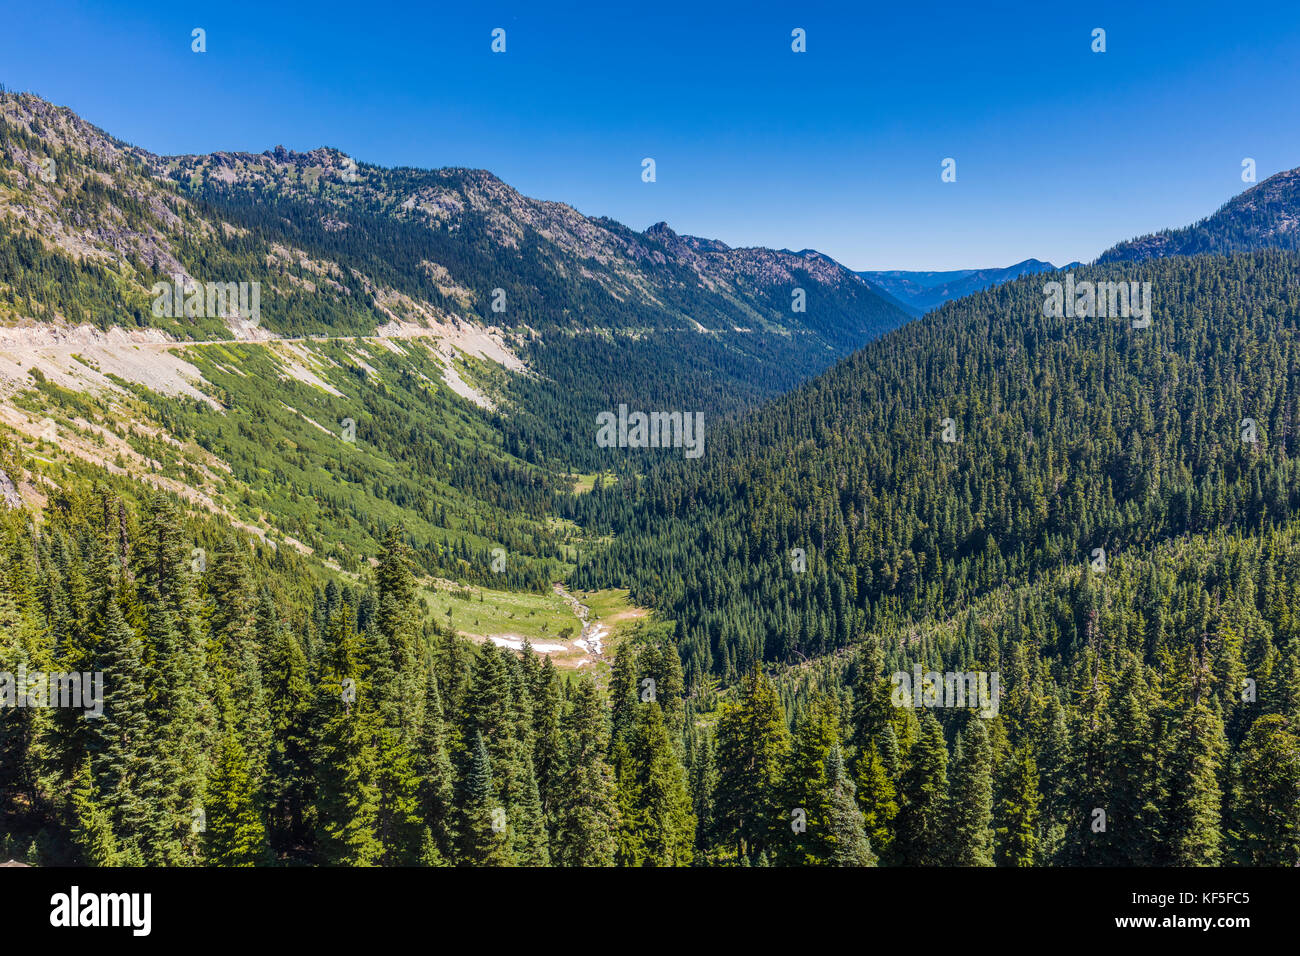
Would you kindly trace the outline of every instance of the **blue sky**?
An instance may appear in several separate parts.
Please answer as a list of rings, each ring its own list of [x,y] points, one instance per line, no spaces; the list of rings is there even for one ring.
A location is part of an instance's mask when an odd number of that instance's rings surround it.
[[[317,2],[286,11],[279,2],[39,2],[6,4],[0,38],[0,82],[70,107],[119,138],[163,154],[329,145],[379,165],[485,167],[528,195],[567,202],[587,215],[607,215],[639,229],[664,219],[676,230],[745,245],[819,249],[855,269],[943,269],[1005,265],[1032,256],[1057,262],[1091,259],[1116,240],[1200,219],[1242,189],[1241,160],[1255,158],[1260,178],[1300,164],[1300,4],[1182,3],[739,3],[458,3]],[[957,160],[957,182],[942,183],[939,166],[946,156]],[[207,31],[207,53],[190,52],[194,27]],[[791,29],[806,30],[807,53],[791,52]],[[657,182],[641,182],[642,158],[656,159]],[[506,29],[506,54],[489,50],[495,27]],[[1089,49],[1097,26],[1106,29],[1107,52]]]

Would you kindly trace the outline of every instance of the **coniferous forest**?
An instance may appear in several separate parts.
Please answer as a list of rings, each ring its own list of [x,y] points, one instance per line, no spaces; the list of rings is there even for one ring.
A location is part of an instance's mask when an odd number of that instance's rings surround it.
[[[304,877],[359,868],[535,868],[541,899],[560,870],[583,868],[810,868],[841,881],[843,869],[976,869],[1010,880],[1027,868],[1192,868],[1234,874],[1300,864],[1300,169],[1255,179],[1255,159],[1242,160],[1240,190],[1212,216],[1126,241],[1067,267],[855,272],[824,252],[723,242],[528,197],[484,169],[402,166],[404,140],[373,164],[334,148],[161,154],[120,141],[71,108],[0,86],[0,865],[120,874],[251,868]],[[669,208],[732,209],[729,237],[824,227],[846,244],[849,194],[818,192],[831,160],[790,192],[794,214],[757,229],[772,182],[736,171],[745,217],[727,193],[643,192]],[[580,205],[599,211],[603,180],[573,139],[520,180],[585,171]],[[963,154],[925,172],[937,189],[989,175]],[[1006,237],[972,205],[970,266]],[[918,317],[864,275],[946,300]],[[667,153],[633,171],[647,189],[680,173]],[[585,906],[620,910],[619,888],[575,884]],[[778,53],[805,54],[803,28],[781,27]],[[375,114],[403,131],[422,123],[387,104]],[[250,306],[212,290],[256,288]],[[1050,308],[1052,286],[1069,289],[1065,310]]]

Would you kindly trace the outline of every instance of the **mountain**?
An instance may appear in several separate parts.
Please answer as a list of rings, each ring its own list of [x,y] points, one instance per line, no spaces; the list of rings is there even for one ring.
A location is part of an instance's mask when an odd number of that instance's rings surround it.
[[[0,688],[11,673],[98,675],[103,721],[0,707],[0,855],[43,865],[439,865],[689,865],[696,851],[696,819],[682,761],[694,730],[668,622],[652,621],[619,590],[571,593],[564,586],[579,553],[609,533],[608,490],[635,498],[644,467],[681,449],[647,449],[644,459],[597,443],[596,415],[622,406],[706,415],[708,428],[748,410],[909,318],[841,265],[817,253],[732,248],[656,225],[643,232],[521,195],[484,170],[378,170],[331,149],[163,158],[123,143],[36,97],[0,94]],[[658,684],[660,701],[648,709],[604,688],[635,672]]]
[[[1097,262],[1138,261],[1182,255],[1223,254],[1271,248],[1292,250],[1300,249],[1300,168],[1279,173],[1237,195],[1213,214],[1187,227],[1166,230],[1120,243],[1103,253]]]
[[[43,865],[501,866],[872,865],[1297,865],[1300,760],[1300,251],[1271,249],[1144,261],[1153,321],[1052,314],[1038,274],[978,290],[910,323],[859,278],[817,252],[733,248],[656,225],[642,233],[522,196],[482,170],[378,170],[330,150],[162,158],[122,144],[39,99],[5,96],[0,152],[0,675],[27,674],[26,706],[0,708],[0,855]],[[708,413],[702,452],[600,447],[592,413],[624,403]],[[74,674],[101,679],[98,715],[70,704]],[[1133,280],[1127,262],[1078,267],[1077,284]]]
[[[378,552],[382,527],[403,520],[423,570],[449,579],[547,591],[563,574],[581,529],[554,521],[586,474],[628,468],[619,451],[596,444],[596,415],[617,408],[701,411],[711,422],[737,414],[790,387],[907,318],[841,265],[819,254],[738,248],[677,234],[662,222],[641,233],[607,219],[587,219],[565,204],[529,199],[481,169],[389,170],[357,163],[333,149],[163,157],[123,143],[72,113],[29,94],[0,93],[0,433],[30,452],[26,480],[10,474],[16,495],[43,503],[67,469],[106,480],[128,495],[123,479],[157,486],[270,542],[355,574]],[[503,573],[491,571],[493,547],[513,555]],[[234,285],[212,311],[212,286]]]
[[[1016,279],[1023,275],[1056,270],[1052,264],[1031,258],[1004,268],[926,272],[899,270],[855,273],[874,287],[884,292],[912,314],[919,316],[949,301]],[[1076,263],[1061,268],[1069,269]]]
[[[1062,865],[1199,865],[1300,860],[1300,846],[1257,815],[1261,803],[1294,806],[1300,766],[1286,764],[1284,794],[1260,799],[1252,783],[1296,738],[1300,693],[1300,252],[1267,250],[1226,256],[1171,257],[1143,263],[1141,276],[1152,288],[1151,325],[1135,328],[1132,317],[1045,316],[1043,279],[1030,275],[958,300],[867,345],[836,367],[715,435],[701,463],[657,463],[643,478],[641,500],[618,514],[609,543],[586,550],[571,581],[576,587],[621,586],[674,625],[688,692],[707,698],[711,688],[737,686],[754,714],[766,696],[800,712],[808,734],[824,708],[850,725],[859,794],[882,860],[895,865],[955,865],[975,859]],[[956,794],[965,788],[974,745],[1036,805],[1027,854],[993,839],[955,853],[946,834],[928,833],[915,818],[927,781]],[[1075,269],[1078,282],[1128,282],[1130,263]],[[1194,841],[1168,840],[1191,803],[1198,806]],[[1119,831],[1089,827],[1095,808],[1129,823]]]
[[[788,661],[844,648],[855,635],[920,616],[951,614],[992,590],[1086,561],[1093,548],[1130,553],[1190,532],[1247,531],[1295,517],[1300,476],[1300,377],[1295,335],[1300,331],[1299,258],[1272,251],[1229,258],[1180,258],[1149,264],[1145,273],[1154,291],[1151,329],[1132,329],[1130,320],[1045,317],[1041,279],[1028,277],[975,294],[881,338],[822,375],[712,438],[712,451],[699,466],[666,462],[645,478],[645,505],[626,518],[611,546],[586,556],[576,579],[586,586],[620,584],[680,624],[686,673],[696,681],[712,670],[729,680],[758,660]],[[1113,266],[1078,269],[1078,282],[1124,276]],[[807,553],[808,573],[789,574],[793,548]],[[1241,441],[1245,419],[1256,422],[1257,444]]]
[[[574,441],[575,430],[588,431],[597,410],[627,404],[709,410],[712,415],[732,415],[788,388],[908,317],[848,270],[821,254],[738,248],[676,234],[663,223],[641,233],[608,219],[587,218],[565,204],[529,199],[482,169],[380,169],[328,149],[161,157],[115,139],[70,112],[29,94],[0,94],[0,223],[0,322],[159,330],[178,340],[414,332],[441,343],[448,355],[464,354],[456,340],[478,330],[492,342],[479,351],[507,357],[502,368],[536,373],[498,378],[491,402],[514,406],[519,416],[513,439],[593,466],[599,457],[592,442]],[[260,287],[258,317],[157,308],[155,285],[180,275],[183,288],[233,282]]]

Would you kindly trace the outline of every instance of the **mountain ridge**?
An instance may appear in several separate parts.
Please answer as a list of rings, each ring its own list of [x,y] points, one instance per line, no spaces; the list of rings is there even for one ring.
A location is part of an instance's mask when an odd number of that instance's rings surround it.
[[[1263,248],[1300,249],[1300,167],[1277,173],[1231,198],[1212,214],[1186,227],[1166,229],[1119,243],[1102,253],[1096,261],[1100,264],[1121,261],[1140,261],[1177,255],[1220,254],[1255,251]]]

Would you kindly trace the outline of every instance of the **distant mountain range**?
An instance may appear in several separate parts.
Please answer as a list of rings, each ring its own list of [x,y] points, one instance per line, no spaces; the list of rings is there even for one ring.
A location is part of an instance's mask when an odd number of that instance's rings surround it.
[[[1058,266],[1031,257],[1008,267],[929,272],[923,271],[861,271],[856,274],[912,315],[919,316],[947,302],[1015,279],[1024,275],[1056,270]],[[1072,263],[1062,268],[1069,268],[1079,264]]]
[[[1096,264],[1164,258],[1171,256],[1247,252],[1268,248],[1294,250],[1300,247],[1300,168],[1279,173],[1234,197],[1213,214],[1187,227],[1164,230],[1118,243],[1097,257]],[[1079,267],[1079,261],[1059,267],[1034,257],[1004,268],[939,271],[860,271],[856,273],[872,287],[911,315],[919,316],[948,302],[1029,274]]]

